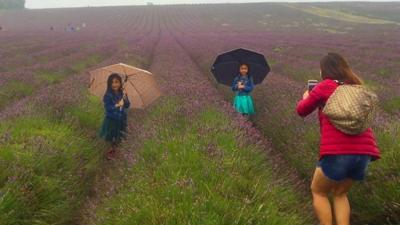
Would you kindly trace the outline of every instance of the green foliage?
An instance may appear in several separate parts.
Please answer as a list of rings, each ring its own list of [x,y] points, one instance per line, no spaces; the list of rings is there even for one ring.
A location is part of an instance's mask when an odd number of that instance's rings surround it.
[[[30,84],[15,80],[14,80],[7,82],[5,85],[0,87],[0,109],[7,106],[9,104],[14,101],[30,95],[34,92],[35,88],[35,87]]]

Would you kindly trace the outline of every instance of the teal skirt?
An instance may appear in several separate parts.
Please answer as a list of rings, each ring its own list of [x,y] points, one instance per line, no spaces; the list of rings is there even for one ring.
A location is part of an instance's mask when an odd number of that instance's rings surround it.
[[[236,95],[234,99],[234,108],[235,108],[237,112],[244,114],[255,114],[253,99],[250,95]]]
[[[117,120],[105,117],[100,131],[100,137],[104,138],[105,140],[110,142],[117,143],[121,141],[121,139],[125,137],[126,127],[127,129],[127,123],[126,119],[121,120]]]

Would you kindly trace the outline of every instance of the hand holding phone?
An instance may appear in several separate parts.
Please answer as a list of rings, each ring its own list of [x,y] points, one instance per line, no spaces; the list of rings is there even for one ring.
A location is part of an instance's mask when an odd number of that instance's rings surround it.
[[[319,80],[308,80],[307,88],[310,93],[316,85],[317,87],[318,81]]]

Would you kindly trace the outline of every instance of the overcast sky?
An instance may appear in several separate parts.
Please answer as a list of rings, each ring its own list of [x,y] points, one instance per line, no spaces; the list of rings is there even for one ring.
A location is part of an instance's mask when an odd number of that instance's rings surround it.
[[[268,2],[265,0],[221,0],[26,0],[26,8],[50,8],[71,7],[75,7],[98,6],[105,6],[128,5],[138,5],[145,4],[148,2],[152,2],[155,4],[171,4],[194,3],[227,3],[227,2],[231,3],[252,2]],[[282,2],[295,1],[311,1],[309,0],[285,0]],[[281,0],[268,0],[271,1],[283,1]],[[375,0],[378,1],[388,1],[386,0]],[[321,0],[324,1],[328,0]]]

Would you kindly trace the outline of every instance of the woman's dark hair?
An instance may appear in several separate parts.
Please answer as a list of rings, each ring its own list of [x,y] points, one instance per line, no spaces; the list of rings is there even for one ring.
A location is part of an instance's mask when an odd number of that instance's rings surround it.
[[[122,93],[122,79],[120,75],[116,73],[113,73],[108,77],[107,82],[107,92],[112,92],[112,83],[114,79],[116,79],[120,82],[121,86],[120,92],[121,91]]]
[[[329,53],[321,59],[320,63],[321,73],[322,79],[331,79],[336,80],[350,84],[357,84],[361,85],[363,83],[361,79],[358,75],[354,73],[350,67],[348,62],[342,56],[337,53]]]

